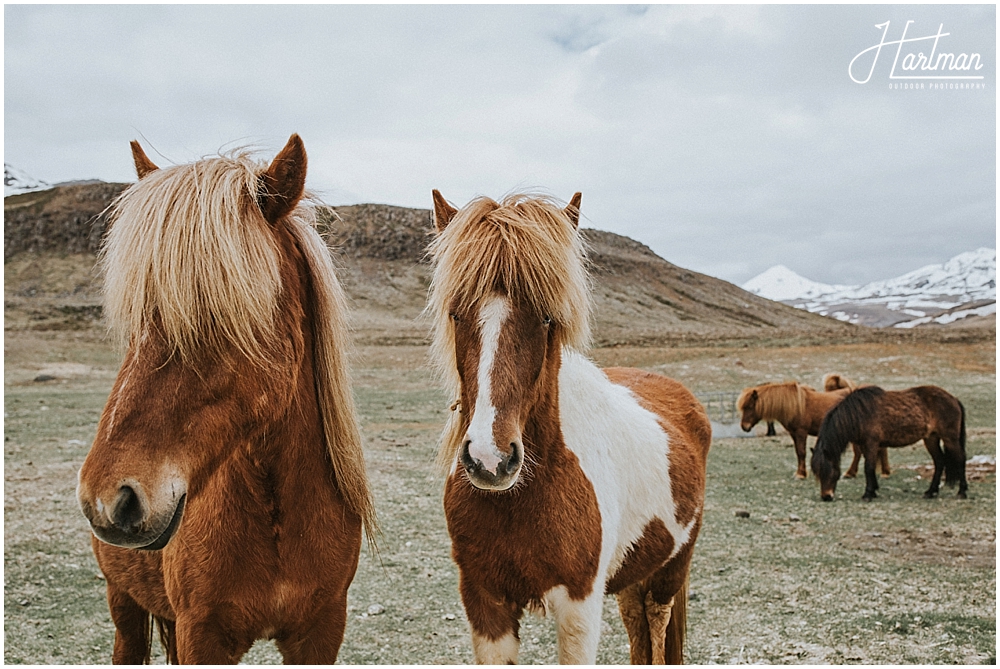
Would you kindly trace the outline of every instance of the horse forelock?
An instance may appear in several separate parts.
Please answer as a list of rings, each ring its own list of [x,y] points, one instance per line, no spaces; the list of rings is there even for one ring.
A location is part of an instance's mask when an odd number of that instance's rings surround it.
[[[562,208],[550,197],[515,192],[498,203],[487,197],[477,198],[460,210],[428,248],[435,264],[427,310],[433,321],[432,355],[448,391],[457,398],[459,390],[454,331],[450,313],[456,303],[465,308],[475,308],[496,293],[506,293],[513,301],[530,306],[539,316],[548,315],[556,324],[561,346],[584,351],[589,345],[589,280],[584,264],[586,250],[577,230]],[[464,424],[459,411],[454,411],[443,435],[439,463],[449,463],[463,432]]]
[[[198,353],[212,353],[229,344],[253,360],[263,360],[266,344],[274,334],[275,314],[281,290],[280,251],[272,233],[257,204],[261,174],[267,166],[254,160],[246,150],[154,171],[123,192],[111,207],[111,220],[99,260],[104,274],[104,308],[111,330],[123,344],[156,325],[170,346],[186,360]],[[311,206],[301,205],[289,216],[309,220],[314,216]]]
[[[805,405],[805,386],[793,381],[781,383],[769,383],[744,389],[737,401],[737,409],[742,411],[755,390],[757,394],[754,409],[759,420],[774,421],[785,423],[799,416],[803,413]]]

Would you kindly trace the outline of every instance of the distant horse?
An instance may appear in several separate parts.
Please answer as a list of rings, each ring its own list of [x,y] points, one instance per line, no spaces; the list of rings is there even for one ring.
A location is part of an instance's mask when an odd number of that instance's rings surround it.
[[[824,414],[850,391],[819,392],[808,386],[791,381],[782,383],[768,383],[743,389],[737,400],[736,408],[741,414],[741,428],[748,433],[760,420],[780,422],[792,437],[798,463],[795,477],[801,479],[808,477],[805,462],[807,436],[817,435]]]
[[[477,663],[500,664],[517,662],[519,621],[525,608],[551,613],[556,620],[559,662],[595,664],[604,593],[616,593],[634,663],[682,663],[691,554],[702,522],[710,423],[698,400],[677,381],[636,369],[596,367],[583,353],[588,343],[589,290],[578,224],[580,193],[563,209],[548,198],[512,194],[499,203],[481,196],[458,212],[434,190],[436,237],[430,248],[436,264],[428,310],[435,319],[433,354],[457,403],[443,435],[439,463],[448,469],[444,506]]]
[[[78,500],[94,532],[93,549],[106,579],[108,601],[116,632],[112,661],[136,665],[150,659],[151,617],[158,625],[168,660],[189,663],[236,663],[257,638],[274,638],[286,662],[326,664],[335,661],[345,630],[347,589],[357,568],[363,527],[371,542],[376,523],[345,361],[345,300],[325,244],[313,228],[314,211],[302,203],[307,153],[295,134],[268,167],[241,153],[158,170],[135,141],[131,147],[140,180],[117,199],[102,255],[107,317],[126,348],[124,360],[99,423],[95,440],[79,475]]]
[[[841,374],[835,373],[829,373],[823,376],[823,384],[824,390],[828,392],[845,388],[853,391],[857,386],[850,380]],[[852,443],[853,451],[853,458],[848,470],[844,473],[843,478],[854,478],[857,474],[858,467],[861,457],[861,451],[858,445]],[[881,470],[882,477],[889,477],[891,474],[888,458],[888,453],[886,449],[880,449],[878,453],[878,464]]]
[[[867,502],[877,496],[878,483],[875,473],[875,458],[879,448],[907,446],[922,439],[934,462],[935,470],[931,484],[923,497],[930,498],[938,494],[942,470],[949,486],[959,482],[958,498],[966,499],[965,454],[966,432],[964,407],[955,397],[937,386],[922,386],[900,391],[886,391],[876,386],[865,386],[852,391],[844,400],[828,413],[822,424],[811,461],[811,467],[821,485],[821,496],[824,501],[832,501],[840,471],[840,458],[848,442],[858,443],[865,457],[866,490],[863,497]],[[944,441],[944,452],[939,446]]]

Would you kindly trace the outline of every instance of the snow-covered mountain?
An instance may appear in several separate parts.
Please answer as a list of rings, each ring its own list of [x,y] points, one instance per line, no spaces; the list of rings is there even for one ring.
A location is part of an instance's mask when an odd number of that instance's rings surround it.
[[[928,265],[895,278],[874,282],[861,286],[830,285],[812,281],[781,265],[773,267],[746,282],[742,288],[763,297],[849,322],[881,327],[890,326],[905,328],[932,322],[944,324],[972,315],[987,315],[996,311],[996,249],[981,248],[954,257],[942,264]]]
[[[12,166],[4,163],[4,197],[23,193],[41,190],[45,190],[53,186],[49,183],[39,180]]]

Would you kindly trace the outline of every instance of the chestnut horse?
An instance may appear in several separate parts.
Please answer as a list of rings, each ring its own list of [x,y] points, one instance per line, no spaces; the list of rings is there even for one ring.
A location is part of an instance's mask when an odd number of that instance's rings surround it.
[[[805,461],[807,436],[816,436],[823,418],[827,411],[845,397],[849,391],[845,389],[828,392],[818,392],[811,387],[792,381],[781,383],[767,383],[756,386],[745,388],[737,399],[736,408],[741,414],[741,428],[747,433],[761,420],[779,422],[792,437],[798,463],[795,477],[804,480],[807,476]]]
[[[829,373],[823,376],[823,390],[828,392],[843,389],[853,390],[858,386],[842,374],[834,373]],[[858,445],[852,443],[853,451],[853,458],[848,470],[844,473],[843,478],[854,478],[857,474],[858,468],[862,453]],[[888,458],[888,453],[886,449],[879,449],[878,456],[878,463],[883,478],[888,478],[891,474]]]
[[[933,460],[935,469],[931,484],[923,496],[930,499],[938,494],[942,471],[949,486],[959,482],[958,498],[966,499],[965,455],[966,433],[964,406],[958,399],[937,386],[920,386],[901,391],[886,391],[876,386],[864,386],[853,391],[826,415],[821,427],[811,461],[811,467],[821,486],[821,499],[832,502],[840,470],[840,458],[848,442],[853,442],[861,448],[865,458],[866,489],[862,499],[869,501],[877,496],[878,483],[875,473],[875,460],[879,448],[908,446],[922,439]]]
[[[683,662],[688,575],[694,544],[701,525],[711,428],[704,410],[691,393],[676,381],[637,369],[600,369],[582,354],[588,344],[590,299],[582,243],[578,231],[580,193],[564,209],[549,198],[516,194],[498,203],[482,196],[457,211],[434,190],[436,237],[430,248],[435,264],[428,310],[435,321],[433,352],[456,404],[442,438],[439,462],[448,471],[443,505],[460,578],[460,592],[471,628],[473,650],[477,663],[502,664],[517,661],[519,621],[525,608],[555,616],[560,663],[596,663],[604,594],[616,593],[635,663]]]
[[[101,258],[105,276],[105,315],[126,348],[124,360],[100,420],[95,440],[79,474],[78,499],[94,533],[93,549],[106,579],[108,602],[116,630],[112,661],[134,665],[149,660],[152,621],[156,620],[168,659],[185,663],[234,663],[260,638],[273,638],[287,662],[328,663],[335,661],[345,631],[347,590],[357,568],[363,527],[371,542],[376,523],[346,366],[345,301],[326,246],[314,229],[314,210],[302,203],[307,153],[295,134],[268,167],[241,153],[158,170],[135,141],[131,146],[139,180],[117,199]]]

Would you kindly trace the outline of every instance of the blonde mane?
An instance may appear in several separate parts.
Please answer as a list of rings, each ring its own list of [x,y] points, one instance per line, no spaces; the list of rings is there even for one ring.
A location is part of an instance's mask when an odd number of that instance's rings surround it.
[[[826,392],[834,391],[840,389],[847,389],[854,390],[857,386],[851,380],[839,373],[829,373],[823,376],[823,387]]]
[[[497,292],[503,292],[531,306],[539,316],[548,315],[556,323],[561,346],[582,351],[589,347],[589,279],[584,266],[585,248],[575,226],[558,203],[550,197],[515,192],[498,203],[487,197],[476,198],[459,211],[428,248],[435,264],[427,310],[433,321],[432,356],[451,397],[458,397],[460,383],[457,368],[453,323],[449,315],[455,303],[469,309]],[[460,412],[454,410],[442,436],[438,464],[449,463],[461,438],[462,424]]]
[[[758,420],[786,423],[802,415],[805,409],[805,394],[810,388],[794,381],[780,383],[768,383],[744,389],[737,400],[737,411],[743,411],[752,393],[756,390],[757,394],[755,409]]]
[[[155,326],[184,363],[191,363],[197,355],[211,355],[230,345],[262,367],[272,363],[266,354],[268,338],[275,336],[276,311],[281,290],[280,253],[273,234],[258,205],[260,177],[268,165],[254,161],[246,151],[205,159],[194,163],[155,170],[125,191],[111,207],[112,218],[100,260],[105,278],[105,313],[113,334],[123,346]],[[315,378],[326,444],[345,503],[361,518],[370,545],[378,530],[373,500],[366,475],[363,449],[346,360],[349,344],[346,299],[334,269],[328,248],[315,229],[315,209],[307,203],[301,204],[282,221],[295,238],[307,262],[314,295],[313,313]]]

